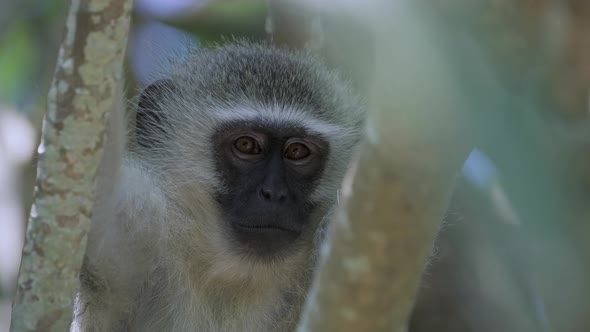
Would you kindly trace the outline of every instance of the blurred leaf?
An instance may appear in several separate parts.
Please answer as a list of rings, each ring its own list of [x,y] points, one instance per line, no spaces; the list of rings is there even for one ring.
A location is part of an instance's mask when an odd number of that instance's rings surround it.
[[[219,41],[224,36],[247,37],[251,39],[261,39],[266,37],[265,26],[267,11],[267,3],[263,0],[249,0],[245,1],[225,0],[219,1],[212,1],[194,13],[181,18],[166,22],[167,23],[187,31],[196,35],[203,43]]]
[[[4,35],[0,43],[0,101],[14,103],[17,98],[22,95],[37,65],[36,61],[37,48],[33,40],[32,31],[26,22],[18,22],[13,25]]]

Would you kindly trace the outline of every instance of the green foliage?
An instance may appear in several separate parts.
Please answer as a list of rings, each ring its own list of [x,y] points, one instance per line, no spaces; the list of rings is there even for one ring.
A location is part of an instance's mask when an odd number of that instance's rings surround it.
[[[177,19],[172,22],[166,22],[191,33],[198,37],[203,44],[216,43],[221,41],[223,37],[233,36],[238,37],[246,37],[252,39],[265,39],[267,36],[265,30],[265,23],[267,12],[266,1],[262,0],[249,0],[245,1],[213,1],[193,15],[184,19]]]
[[[40,53],[33,39],[33,31],[27,23],[23,22],[18,22],[9,27],[8,31],[3,35],[0,41],[0,102],[11,103],[15,103],[24,92],[33,75],[38,64],[38,58],[35,56]]]

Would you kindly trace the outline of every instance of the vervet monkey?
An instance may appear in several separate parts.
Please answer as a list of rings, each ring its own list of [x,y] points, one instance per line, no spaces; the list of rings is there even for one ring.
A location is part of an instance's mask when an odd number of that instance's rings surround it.
[[[341,180],[361,135],[364,119],[362,103],[346,81],[309,54],[244,42],[233,42],[215,49],[200,49],[174,62],[171,71],[143,90],[138,99],[134,123],[129,130],[131,139],[125,151],[125,130],[120,109],[111,119],[110,134],[98,188],[98,194],[72,327],[73,331],[290,331],[295,328],[314,270],[318,246],[336,199]]]

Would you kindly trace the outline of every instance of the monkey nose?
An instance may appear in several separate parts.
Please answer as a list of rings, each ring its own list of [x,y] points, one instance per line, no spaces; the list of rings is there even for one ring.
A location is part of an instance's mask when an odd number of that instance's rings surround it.
[[[286,191],[281,189],[262,186],[260,189],[260,195],[263,199],[264,200],[270,202],[282,202],[286,201],[287,197]]]

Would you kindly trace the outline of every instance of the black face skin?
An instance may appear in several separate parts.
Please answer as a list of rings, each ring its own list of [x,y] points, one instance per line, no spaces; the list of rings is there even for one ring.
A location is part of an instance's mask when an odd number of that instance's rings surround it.
[[[329,149],[328,143],[318,135],[311,135],[302,128],[285,125],[279,126],[271,124],[238,122],[225,125],[217,130],[211,141],[217,152],[216,159],[217,174],[221,174],[223,185],[227,190],[216,197],[221,209],[226,228],[231,238],[238,242],[245,253],[250,253],[260,257],[275,257],[296,244],[303,234],[313,226],[310,217],[315,206],[309,199],[323,172]]]

